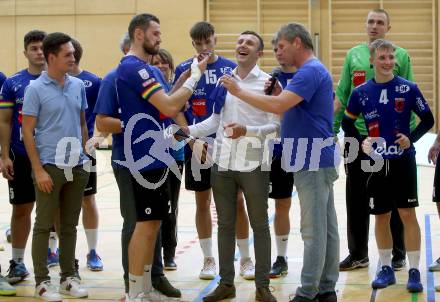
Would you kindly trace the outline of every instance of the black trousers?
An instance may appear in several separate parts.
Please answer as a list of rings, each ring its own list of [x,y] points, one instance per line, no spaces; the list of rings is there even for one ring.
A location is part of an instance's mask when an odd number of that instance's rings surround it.
[[[346,199],[347,221],[347,233],[349,254],[355,259],[359,260],[368,256],[368,244],[369,234],[370,214],[369,203],[366,184],[370,173],[364,172],[361,168],[361,161],[366,155],[359,149],[359,153],[354,161],[345,164],[346,178]],[[393,209],[390,223],[393,240],[393,260],[405,259],[406,255],[404,240],[404,228],[397,209]],[[345,144],[344,155],[347,158],[349,151],[348,144]]]
[[[163,220],[161,226],[162,240],[163,256],[165,260],[172,260],[175,256],[175,252],[177,244],[177,228],[178,206],[178,202],[180,191],[181,184],[181,180],[175,174],[170,171],[170,175],[168,176],[170,180],[170,187],[171,213],[167,218]],[[181,174],[183,173],[183,161],[177,161],[178,167]]]

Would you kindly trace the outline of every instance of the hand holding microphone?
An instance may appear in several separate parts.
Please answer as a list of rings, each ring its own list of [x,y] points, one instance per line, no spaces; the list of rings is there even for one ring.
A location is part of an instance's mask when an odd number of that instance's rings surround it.
[[[264,90],[266,95],[278,95],[280,94],[282,89],[281,88],[278,82],[278,78],[281,72],[281,69],[277,67],[278,68],[275,68],[271,74],[271,78],[267,81],[266,81]]]

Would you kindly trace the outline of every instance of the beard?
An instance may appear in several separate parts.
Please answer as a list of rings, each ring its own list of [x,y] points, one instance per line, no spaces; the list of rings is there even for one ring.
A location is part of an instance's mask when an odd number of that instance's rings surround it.
[[[153,45],[148,42],[149,41],[144,41],[143,46],[144,51],[148,54],[151,55],[157,55],[159,52],[159,44]]]

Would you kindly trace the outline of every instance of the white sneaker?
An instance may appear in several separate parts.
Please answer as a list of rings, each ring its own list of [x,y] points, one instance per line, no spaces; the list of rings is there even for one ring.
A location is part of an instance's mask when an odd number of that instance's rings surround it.
[[[146,297],[145,299],[144,293],[139,293],[136,297],[132,298],[130,298],[129,294],[126,294],[125,301],[126,302],[147,302]]]
[[[246,257],[248,258],[242,258],[240,261],[240,276],[247,280],[254,280],[255,278],[255,268],[253,263],[250,257]]]
[[[178,297],[178,300],[175,300],[175,298],[171,298],[164,295],[160,292],[153,288],[152,288],[150,292],[147,292],[149,293],[144,292],[144,297],[145,301],[154,302],[171,301],[178,301],[180,300]]]
[[[34,296],[39,299],[46,301],[57,302],[61,302],[62,300],[61,296],[58,291],[56,287],[51,284],[50,280],[49,280],[42,282],[36,287]]]
[[[429,271],[433,272],[434,271],[440,271],[440,258],[439,258],[433,262],[429,267]]]
[[[215,278],[216,274],[216,265],[214,257],[205,257],[204,260],[204,262],[202,270],[200,271],[199,278],[205,280],[211,280]]]
[[[88,292],[86,288],[81,287],[79,279],[75,277],[68,277],[65,281],[60,284],[60,293],[74,297],[79,298],[83,298],[88,296]]]

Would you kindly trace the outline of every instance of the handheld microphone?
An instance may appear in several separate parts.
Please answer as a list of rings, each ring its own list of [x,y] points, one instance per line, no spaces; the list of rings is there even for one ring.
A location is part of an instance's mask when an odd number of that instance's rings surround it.
[[[265,94],[267,95],[271,95],[272,93],[279,76],[281,72],[281,69],[278,67],[277,67],[272,71],[270,81],[270,86],[266,89]]]

